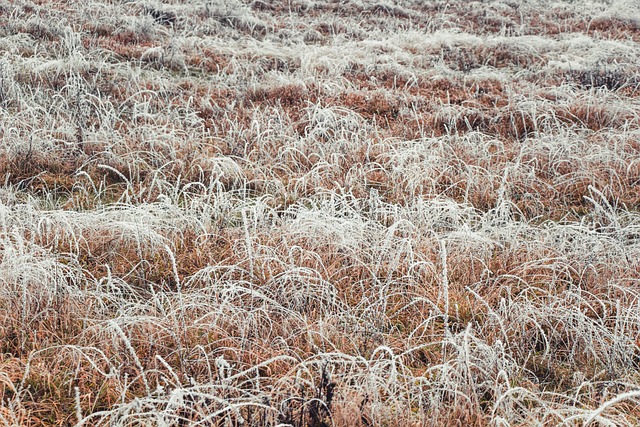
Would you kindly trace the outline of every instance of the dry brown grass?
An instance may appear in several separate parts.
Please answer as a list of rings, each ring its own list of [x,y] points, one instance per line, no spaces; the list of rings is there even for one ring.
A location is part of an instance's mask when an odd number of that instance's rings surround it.
[[[0,426],[97,425],[444,426],[575,425],[637,425],[640,354],[640,215],[638,25],[603,2],[583,8],[569,1],[548,7],[540,2],[361,2],[301,1],[142,2],[69,4],[44,0],[0,4],[0,304]]]

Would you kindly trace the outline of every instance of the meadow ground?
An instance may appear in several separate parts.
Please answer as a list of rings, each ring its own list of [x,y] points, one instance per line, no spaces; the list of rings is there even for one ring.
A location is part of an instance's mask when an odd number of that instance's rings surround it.
[[[472,426],[637,426],[640,421],[640,6],[632,0],[431,1],[311,0],[125,1],[0,0],[0,425],[5,426]]]

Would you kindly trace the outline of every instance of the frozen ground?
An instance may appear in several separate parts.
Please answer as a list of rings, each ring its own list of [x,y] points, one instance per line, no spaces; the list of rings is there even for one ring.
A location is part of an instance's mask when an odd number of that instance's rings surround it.
[[[408,1],[328,0],[108,1],[0,0],[0,415],[0,426],[177,426],[637,426],[640,422],[640,7],[635,1]]]

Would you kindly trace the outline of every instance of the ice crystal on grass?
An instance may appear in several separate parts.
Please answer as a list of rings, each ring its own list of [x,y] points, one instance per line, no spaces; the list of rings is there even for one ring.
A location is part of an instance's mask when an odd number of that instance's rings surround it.
[[[439,2],[435,1],[250,1],[0,2],[0,425],[42,425],[392,426],[638,425],[640,286],[639,36],[634,1]]]

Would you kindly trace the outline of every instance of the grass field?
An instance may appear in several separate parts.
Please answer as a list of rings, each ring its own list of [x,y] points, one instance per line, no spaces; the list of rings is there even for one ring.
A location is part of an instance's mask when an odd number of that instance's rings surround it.
[[[0,426],[498,426],[636,426],[640,424],[640,4],[635,0],[552,1],[216,0],[88,0],[0,0]]]

